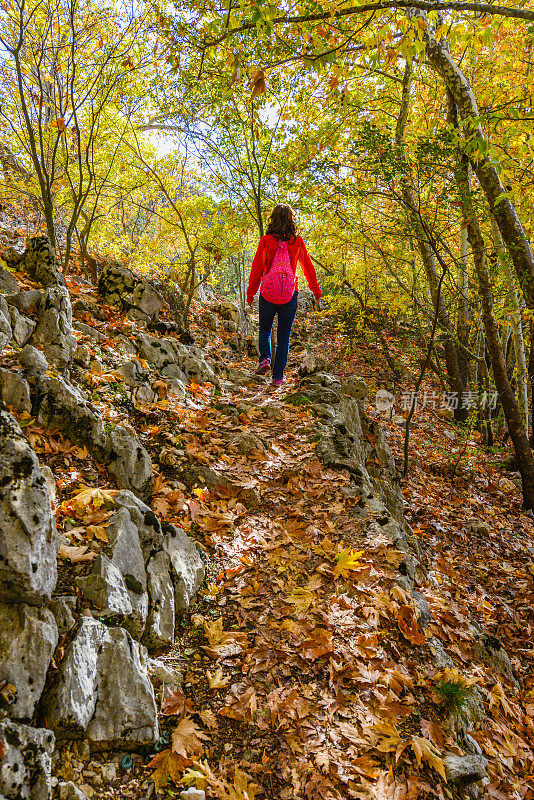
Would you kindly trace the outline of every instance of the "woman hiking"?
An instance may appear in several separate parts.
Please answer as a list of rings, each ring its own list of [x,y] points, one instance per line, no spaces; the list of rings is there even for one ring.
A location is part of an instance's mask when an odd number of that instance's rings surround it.
[[[252,264],[247,291],[247,302],[251,307],[256,292],[260,286],[259,309],[259,364],[255,373],[259,375],[268,373],[271,369],[271,333],[275,315],[278,315],[277,343],[274,361],[272,365],[272,386],[279,387],[284,383],[284,372],[288,357],[290,335],[297,308],[298,298],[298,282],[296,274],[297,263],[299,262],[317,303],[322,297],[313,265],[302,238],[296,234],[296,225],[294,211],[289,205],[277,204],[269,217],[266,235],[261,238]]]

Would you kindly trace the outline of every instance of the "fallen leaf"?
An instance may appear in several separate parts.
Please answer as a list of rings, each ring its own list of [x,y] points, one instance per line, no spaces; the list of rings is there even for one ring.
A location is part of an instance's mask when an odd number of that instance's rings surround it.
[[[426,739],[416,736],[412,736],[411,745],[416,757],[418,765],[421,765],[422,758],[435,769],[445,781],[447,781],[443,759],[439,755],[434,744]]]
[[[226,687],[230,681],[230,677],[223,677],[223,673],[221,668],[219,668],[213,673],[207,670],[207,674],[208,684],[210,689],[217,689]]]
[[[416,645],[421,645],[425,643],[425,635],[419,630],[412,606],[407,605],[403,605],[398,608],[397,617],[398,627],[405,638],[412,643]]]
[[[201,731],[197,724],[190,717],[186,716],[179,723],[172,734],[172,749],[174,753],[186,757],[197,757],[202,753],[203,749],[202,740],[206,740],[210,738]]]
[[[182,718],[189,712],[192,710],[192,704],[190,700],[186,698],[184,694],[180,689],[176,689],[163,700],[161,706],[161,713],[168,716],[173,715],[177,715]]]

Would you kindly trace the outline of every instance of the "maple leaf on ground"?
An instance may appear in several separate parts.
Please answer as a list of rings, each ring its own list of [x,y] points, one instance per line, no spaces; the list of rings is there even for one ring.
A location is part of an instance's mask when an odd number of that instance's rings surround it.
[[[58,558],[64,560],[68,560],[72,563],[79,563],[93,560],[96,556],[96,551],[88,551],[88,546],[69,546],[61,544],[58,551]]]
[[[206,726],[210,730],[216,730],[218,726],[216,718],[213,712],[209,709],[206,709],[198,713],[202,721]]]
[[[441,749],[445,746],[446,734],[442,727],[435,722],[422,719],[420,720],[421,730],[425,738],[429,739],[432,743]]]
[[[421,765],[422,758],[424,760],[437,771],[444,780],[447,781],[444,762],[440,756],[435,746],[428,740],[417,736],[413,736],[411,742],[411,746],[415,754],[418,765]]]
[[[342,550],[337,557],[336,564],[333,571],[335,577],[341,576],[347,578],[351,571],[357,569],[361,566],[360,559],[364,551],[355,551],[350,548]]]
[[[70,499],[64,504],[74,509],[78,514],[82,514],[91,507],[95,511],[106,504],[113,505],[114,503],[113,498],[117,490],[107,490],[97,487],[89,487],[85,486],[80,492]]]
[[[229,800],[254,800],[257,794],[261,791],[261,787],[254,783],[247,774],[236,766],[233,786],[229,786],[228,795]]]
[[[321,628],[315,628],[310,634],[309,638],[301,643],[299,646],[300,653],[302,657],[308,660],[315,660],[324,655],[333,652],[334,648],[332,635],[328,630]]]
[[[186,757],[196,757],[202,753],[203,749],[202,740],[207,740],[210,738],[201,731],[197,724],[193,721],[191,717],[186,716],[179,723],[172,734],[172,749],[174,753]]]
[[[185,766],[184,760],[170,749],[166,749],[155,755],[147,766],[155,770],[150,777],[158,793],[171,779],[175,783],[179,783],[181,779],[181,773]]]
[[[254,720],[254,716],[257,710],[257,699],[255,691],[253,687],[249,687],[240,697],[232,699],[230,704],[220,709],[218,713],[222,716],[242,722],[247,722],[251,724]]]
[[[413,608],[408,605],[401,605],[397,613],[397,620],[400,631],[407,640],[416,645],[420,645],[424,644],[426,640],[424,635],[418,627]]]
[[[223,673],[221,668],[219,668],[213,673],[207,671],[207,676],[208,684],[210,689],[217,689],[226,687],[230,681],[230,677],[224,677]]]
[[[316,603],[317,597],[315,592],[309,589],[300,587],[296,587],[287,598],[285,598],[284,602],[294,605],[296,613],[300,613],[307,610]]]
[[[226,657],[239,654],[242,650],[242,646],[246,641],[247,637],[246,633],[238,631],[223,631],[223,618],[219,618],[212,623],[204,622],[204,629],[206,637],[209,641],[210,647],[203,648],[212,658]]]
[[[168,716],[177,715],[181,718],[185,717],[186,714],[192,710],[192,703],[184,694],[180,689],[177,689],[164,698],[161,705],[161,713]]]

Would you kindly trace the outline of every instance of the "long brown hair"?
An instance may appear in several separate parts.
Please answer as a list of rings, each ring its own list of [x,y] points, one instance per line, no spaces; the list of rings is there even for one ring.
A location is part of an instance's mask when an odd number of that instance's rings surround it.
[[[282,204],[277,204],[274,208],[268,220],[267,229],[266,233],[284,241],[287,241],[296,236],[296,224],[294,212],[290,205]]]

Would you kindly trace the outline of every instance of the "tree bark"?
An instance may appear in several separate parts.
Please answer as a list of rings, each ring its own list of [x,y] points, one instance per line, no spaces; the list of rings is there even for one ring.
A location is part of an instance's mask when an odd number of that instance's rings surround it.
[[[528,307],[534,309],[534,257],[527,237],[513,205],[507,196],[497,170],[487,154],[488,144],[478,120],[479,112],[476,99],[467,79],[451,55],[445,40],[437,41],[432,33],[432,29],[424,12],[413,8],[407,11],[409,18],[418,17],[423,19],[426,25],[423,36],[426,47],[426,57],[431,67],[444,81],[447,88],[454,98],[465,134],[480,145],[480,152],[471,157],[471,163],[480,183],[513,264]]]

